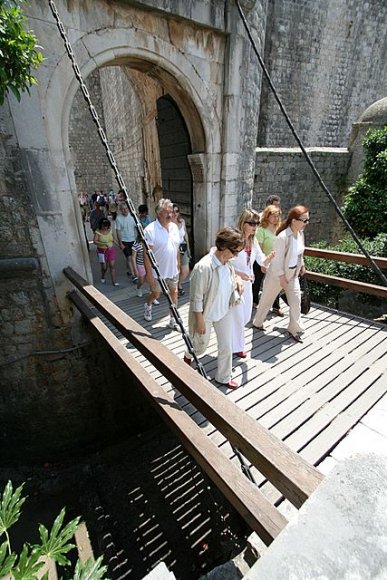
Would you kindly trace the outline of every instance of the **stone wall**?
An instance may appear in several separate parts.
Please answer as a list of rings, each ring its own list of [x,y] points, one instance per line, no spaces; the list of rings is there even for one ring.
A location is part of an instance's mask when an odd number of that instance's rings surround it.
[[[107,67],[100,70],[101,83],[106,131],[118,168],[123,178],[130,196],[136,207],[142,202],[145,185],[143,134],[143,119],[140,102],[133,85],[121,67]]]
[[[253,201],[253,207],[260,211],[265,205],[265,201],[269,195],[276,194],[280,196],[284,215],[294,205],[303,204],[310,208],[311,222],[306,231],[306,237],[308,243],[324,240],[334,242],[342,236],[344,230],[331,203],[312,172],[303,155],[298,148],[281,149],[257,148],[256,153],[255,178]],[[322,178],[340,207],[346,186],[346,176],[350,159],[350,155],[347,149],[320,148],[316,149],[308,149],[308,153]]]
[[[81,90],[77,90],[72,106],[69,127],[69,140],[73,163],[75,169],[74,173],[78,193],[83,190],[90,194],[101,191],[108,192],[115,182],[106,154],[105,149],[100,139],[99,134]],[[106,132],[104,116],[103,101],[99,70],[90,75],[85,81],[93,104],[99,117],[101,125]]]
[[[9,109],[5,106],[0,112],[0,253],[0,314],[2,322],[0,337],[0,454],[3,464],[57,461],[65,456],[79,454],[145,429],[148,422],[157,420],[149,405],[128,382],[127,376],[107,352],[105,347],[80,321],[79,316],[74,314],[68,300],[65,308],[59,308],[37,217],[37,202],[31,194],[39,176],[31,174],[29,168],[35,157],[20,149],[14,135]],[[39,184],[41,193],[40,210],[46,193],[43,178]],[[47,209],[46,213],[54,220],[54,212]],[[68,247],[62,247],[62,254],[68,253]]]
[[[352,124],[371,103],[385,96],[387,81],[387,46],[385,40],[387,25],[387,3],[383,0],[373,0],[369,2],[360,2],[356,0],[307,0],[273,0],[268,3],[268,19],[264,57],[271,78],[305,146],[347,146]],[[258,145],[272,147],[292,146],[296,143],[272,95],[264,81],[261,102]]]

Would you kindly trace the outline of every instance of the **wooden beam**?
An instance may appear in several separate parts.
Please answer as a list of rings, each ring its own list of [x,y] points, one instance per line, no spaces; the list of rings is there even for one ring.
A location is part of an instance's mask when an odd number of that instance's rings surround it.
[[[372,267],[367,257],[363,255],[359,254],[355,254],[330,250],[326,249],[322,249],[310,247],[306,247],[304,252],[306,256],[316,257],[318,258],[344,262],[349,263],[363,265],[367,266]],[[378,266],[382,269],[387,269],[387,258],[373,257],[373,259]]]
[[[94,562],[94,556],[86,525],[85,522],[80,522],[75,532],[74,536],[78,552],[78,556],[82,564],[91,558]]]
[[[360,293],[364,293],[374,295],[382,298],[387,299],[387,287],[364,283],[328,275],[315,273],[316,272],[306,271],[306,278],[309,280],[324,284],[328,284],[350,290]]]
[[[69,267],[63,271],[67,277],[82,293],[181,393],[256,467],[284,494],[296,507],[300,507],[324,478],[321,473],[295,453],[226,397],[217,388],[178,358],[166,347],[153,338],[148,332],[85,280]]]
[[[120,341],[95,314],[74,290],[69,296],[72,301],[105,342],[112,353],[125,367],[130,375],[132,381],[138,385],[164,420],[180,439],[189,452],[255,532],[269,545],[285,526],[288,522],[273,505],[266,500],[261,491],[249,481],[202,431],[198,426],[163,389],[128,351]]]

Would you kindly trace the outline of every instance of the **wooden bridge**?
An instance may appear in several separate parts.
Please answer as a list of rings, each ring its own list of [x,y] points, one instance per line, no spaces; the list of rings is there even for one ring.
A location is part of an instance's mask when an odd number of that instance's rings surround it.
[[[87,301],[74,291],[70,296],[111,350],[127,368],[132,378],[153,403],[196,460],[255,531],[268,545],[286,525],[286,518],[275,508],[284,497],[299,508],[323,478],[316,467],[387,391],[387,329],[381,324],[326,308],[314,306],[304,320],[306,335],[302,345],[290,340],[285,330],[288,320],[276,317],[269,320],[264,333],[255,330],[249,325],[246,331],[248,359],[235,359],[235,377],[241,386],[234,391],[211,384],[182,362],[185,344],[180,333],[166,327],[169,318],[167,300],[162,296],[160,306],[153,307],[153,320],[149,323],[143,320],[143,299],[134,296],[118,300],[114,304],[71,270],[64,272]],[[213,339],[206,356],[201,359],[208,375],[213,377],[216,364],[216,347]],[[236,450],[244,456],[258,487],[253,485],[241,472]],[[188,307],[186,298],[179,303],[180,314],[187,328]]]

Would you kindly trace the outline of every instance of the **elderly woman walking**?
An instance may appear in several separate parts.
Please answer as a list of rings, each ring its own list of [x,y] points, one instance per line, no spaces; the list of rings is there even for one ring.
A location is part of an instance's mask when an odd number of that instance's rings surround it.
[[[275,255],[265,278],[261,298],[253,322],[254,327],[263,330],[263,323],[275,298],[282,288],[285,292],[289,307],[289,318],[288,332],[295,341],[302,342],[301,335],[303,328],[301,321],[301,294],[298,276],[304,275],[305,271],[303,256],[305,244],[303,232],[309,221],[309,211],[307,207],[299,205],[290,209],[286,220],[279,226],[273,248]]]
[[[231,259],[243,249],[244,241],[242,233],[236,228],[227,227],[218,231],[215,242],[215,247],[195,265],[191,277],[189,319],[189,330],[195,352],[199,356],[205,353],[209,342],[212,326],[215,331],[218,345],[217,368],[215,376],[216,381],[233,389],[238,388],[238,383],[231,379],[232,369],[232,322],[231,311],[240,298],[240,294],[243,290],[241,282],[237,277]],[[191,364],[191,354],[187,351],[184,356],[185,363]]]

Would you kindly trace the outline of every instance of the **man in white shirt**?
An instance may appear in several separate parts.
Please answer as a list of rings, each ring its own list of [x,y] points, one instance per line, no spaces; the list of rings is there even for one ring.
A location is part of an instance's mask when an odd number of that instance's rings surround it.
[[[161,276],[164,280],[169,290],[172,301],[177,307],[178,291],[177,293],[179,271],[178,266],[178,251],[180,240],[178,228],[176,224],[172,222],[173,206],[172,202],[168,199],[160,199],[155,209],[156,215],[156,219],[145,228],[145,236],[148,243],[154,254]],[[144,319],[148,321],[152,321],[152,305],[155,299],[159,298],[162,290],[158,280],[156,272],[151,267],[149,258],[145,253],[145,265],[147,273],[147,278],[151,291],[144,306]],[[171,316],[168,326],[173,329],[177,330],[178,326],[172,315]]]
[[[118,246],[120,247],[126,257],[128,269],[128,275],[131,276],[133,282],[137,282],[137,278],[134,274],[136,270],[132,253],[132,247],[137,236],[136,231],[136,225],[134,219],[129,213],[129,209],[126,203],[120,203],[118,207],[119,211],[115,221],[115,228]]]

